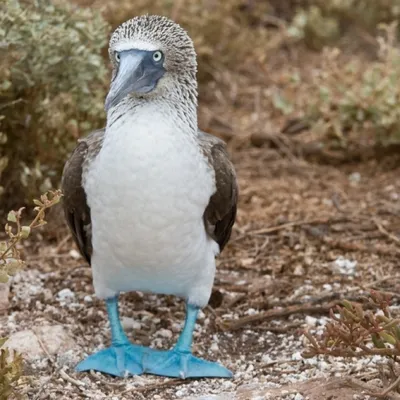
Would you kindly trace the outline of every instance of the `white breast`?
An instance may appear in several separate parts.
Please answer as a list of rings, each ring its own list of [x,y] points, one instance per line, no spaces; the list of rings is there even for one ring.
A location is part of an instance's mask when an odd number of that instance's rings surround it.
[[[183,296],[200,305],[208,301],[215,270],[214,258],[219,246],[206,235],[203,220],[203,213],[215,188],[214,176],[194,137],[179,126],[171,115],[167,116],[158,110],[149,108],[134,114],[128,114],[107,128],[103,148],[91,165],[83,184],[91,211],[93,235],[93,250],[92,264],[96,293],[101,297],[110,297],[121,291],[139,290]]]

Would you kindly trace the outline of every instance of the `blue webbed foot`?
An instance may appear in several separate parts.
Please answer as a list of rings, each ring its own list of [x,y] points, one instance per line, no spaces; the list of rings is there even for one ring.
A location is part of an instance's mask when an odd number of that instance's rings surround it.
[[[94,354],[89,356],[77,365],[76,370],[79,372],[91,370],[102,372],[115,376],[124,377],[128,375],[139,375],[143,373],[142,360],[145,355],[150,349],[144,347],[128,344],[123,344],[121,345],[115,345],[106,349],[101,350]]]
[[[145,359],[143,364],[144,372],[156,375],[181,378],[183,379],[188,378],[217,377],[226,378],[231,378],[233,375],[228,369],[217,363],[204,360],[193,356],[191,352],[183,351],[174,349],[167,351],[159,351],[151,354]]]

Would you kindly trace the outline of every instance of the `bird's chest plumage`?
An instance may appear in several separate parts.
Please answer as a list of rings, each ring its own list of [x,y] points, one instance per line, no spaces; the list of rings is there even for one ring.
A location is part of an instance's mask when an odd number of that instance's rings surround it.
[[[134,280],[150,280],[148,274],[159,275],[161,280],[165,279],[164,274],[172,275],[194,258],[199,260],[210,247],[206,235],[203,222],[204,211],[215,188],[214,176],[212,171],[196,142],[195,138],[180,130],[165,118],[141,118],[136,117],[133,121],[128,118],[108,128],[103,146],[98,156],[92,163],[84,180],[84,184],[92,217],[94,257],[108,263],[120,264],[101,268],[126,268],[134,272]],[[140,290],[143,285],[135,288]]]

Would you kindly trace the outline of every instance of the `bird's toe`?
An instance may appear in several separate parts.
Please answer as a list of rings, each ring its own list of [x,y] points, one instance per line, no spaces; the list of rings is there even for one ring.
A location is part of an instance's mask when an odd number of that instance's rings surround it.
[[[208,361],[195,357],[190,352],[181,352],[174,350],[159,352],[151,354],[143,366],[146,373],[162,376],[181,378],[183,379],[188,378],[216,377],[227,378],[233,377],[233,374],[227,369],[218,363]]]
[[[140,375],[144,372],[141,364],[146,348],[140,346],[128,345],[124,345],[122,346],[113,346],[89,356],[78,364],[76,368],[78,372],[93,370],[115,376],[122,377],[129,375]]]

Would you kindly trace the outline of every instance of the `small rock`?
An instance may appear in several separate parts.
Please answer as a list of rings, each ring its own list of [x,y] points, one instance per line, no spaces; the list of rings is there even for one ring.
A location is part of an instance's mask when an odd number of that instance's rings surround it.
[[[303,394],[302,396],[300,393],[296,393],[295,398],[294,396],[294,400],[304,400]]]
[[[69,288],[65,288],[58,292],[57,296],[58,300],[62,301],[66,301],[67,299],[71,299],[75,297],[75,295]]]
[[[317,318],[310,316],[306,316],[305,321],[307,325],[311,327],[315,327],[317,323]]]
[[[301,264],[297,264],[294,269],[293,274],[296,276],[300,276],[304,275],[305,272],[303,266]]]
[[[186,391],[182,389],[181,389],[177,391],[176,390],[176,395],[177,397],[181,397],[185,395]]]
[[[332,285],[328,284],[324,284],[323,287],[324,290],[328,291],[332,291],[333,289]]]
[[[167,329],[160,329],[160,330],[156,332],[156,336],[160,336],[168,339],[172,338],[173,335],[171,331]]]
[[[75,249],[71,249],[69,253],[69,254],[72,258],[77,259],[81,258],[81,257],[80,253],[76,250]]]
[[[249,373],[253,371],[254,369],[254,368],[253,364],[249,364],[248,368],[246,370],[247,373]]]
[[[84,297],[84,302],[91,303],[93,300],[91,296],[87,295]]]
[[[182,324],[177,323],[173,323],[171,327],[172,332],[177,333],[181,332],[182,328]]]
[[[128,317],[122,317],[121,322],[122,325],[124,329],[129,330],[135,330],[133,329],[140,330],[141,328],[141,323],[136,321],[132,318]]]
[[[274,362],[274,360],[268,355],[270,354],[263,354],[261,360],[262,364],[269,364]]]
[[[46,357],[47,356],[46,351],[51,355],[59,354],[67,351],[75,347],[75,342],[69,335],[63,326],[59,325],[47,326],[35,327],[30,330],[21,331],[11,335],[4,346],[10,350],[14,350],[24,355],[25,358],[29,360]]]
[[[219,347],[217,343],[214,342],[210,347],[210,350],[215,353],[219,351]]]
[[[292,360],[294,361],[298,361],[303,359],[301,353],[302,352],[297,351],[299,352],[294,352],[292,355]]]
[[[361,180],[361,174],[358,172],[352,172],[354,173],[350,174],[348,178],[350,182],[354,184],[358,184]]]
[[[205,316],[204,312],[201,310],[199,310],[197,318],[197,320],[204,320]]]
[[[344,256],[340,256],[333,262],[333,266],[334,270],[339,273],[345,275],[354,275],[357,264],[357,261],[353,261],[343,257]]]

